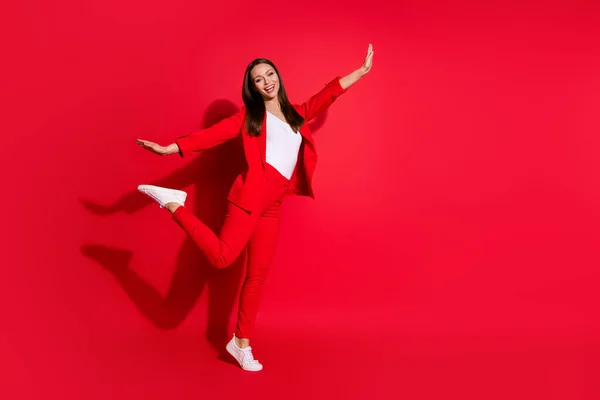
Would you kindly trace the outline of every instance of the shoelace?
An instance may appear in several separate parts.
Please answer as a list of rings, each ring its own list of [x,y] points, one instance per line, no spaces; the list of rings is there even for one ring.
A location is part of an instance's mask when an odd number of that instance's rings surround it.
[[[243,364],[257,364],[258,362],[258,360],[254,359],[251,349],[251,347],[247,347],[243,349],[244,355],[244,359]]]

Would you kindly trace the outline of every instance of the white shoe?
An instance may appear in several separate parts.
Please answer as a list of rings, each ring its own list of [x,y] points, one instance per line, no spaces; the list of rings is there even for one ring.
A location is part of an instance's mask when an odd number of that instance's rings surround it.
[[[229,353],[237,360],[240,365],[242,369],[249,371],[259,371],[263,369],[263,365],[253,358],[251,346],[243,348],[238,347],[235,341],[235,334],[232,339],[227,343],[226,348]]]
[[[147,195],[153,199],[159,204],[160,208],[164,208],[167,203],[174,202],[179,204],[183,206],[187,197],[187,193],[180,190],[170,189],[162,187],[143,184],[145,185],[139,185],[137,189],[141,192]]]

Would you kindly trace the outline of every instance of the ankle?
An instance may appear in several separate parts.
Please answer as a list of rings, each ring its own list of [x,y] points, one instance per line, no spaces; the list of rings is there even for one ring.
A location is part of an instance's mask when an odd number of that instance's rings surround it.
[[[180,204],[175,202],[166,203],[164,208],[170,212],[172,214],[182,205]]]
[[[240,348],[244,348],[249,347],[249,339],[235,337],[235,341],[236,345]]]

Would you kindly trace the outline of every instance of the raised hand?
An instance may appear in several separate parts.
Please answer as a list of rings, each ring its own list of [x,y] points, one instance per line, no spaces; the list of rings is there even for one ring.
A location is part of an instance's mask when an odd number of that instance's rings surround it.
[[[157,155],[166,156],[175,153],[179,151],[178,145],[174,143],[167,146],[162,146],[150,141],[140,139],[136,139],[136,143],[145,149],[152,152]]]
[[[372,66],[372,62],[374,51],[373,53],[373,48],[372,44],[369,44],[368,49],[367,55],[364,61],[363,65],[360,69],[363,74],[367,74],[370,70]]]

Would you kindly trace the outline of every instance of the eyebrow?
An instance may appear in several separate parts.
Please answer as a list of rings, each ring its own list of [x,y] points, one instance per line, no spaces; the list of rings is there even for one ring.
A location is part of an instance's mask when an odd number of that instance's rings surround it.
[[[261,75],[257,75],[252,79],[254,80],[259,77],[261,77]],[[268,73],[269,71],[273,71],[273,69],[272,68],[268,69],[265,73]]]

